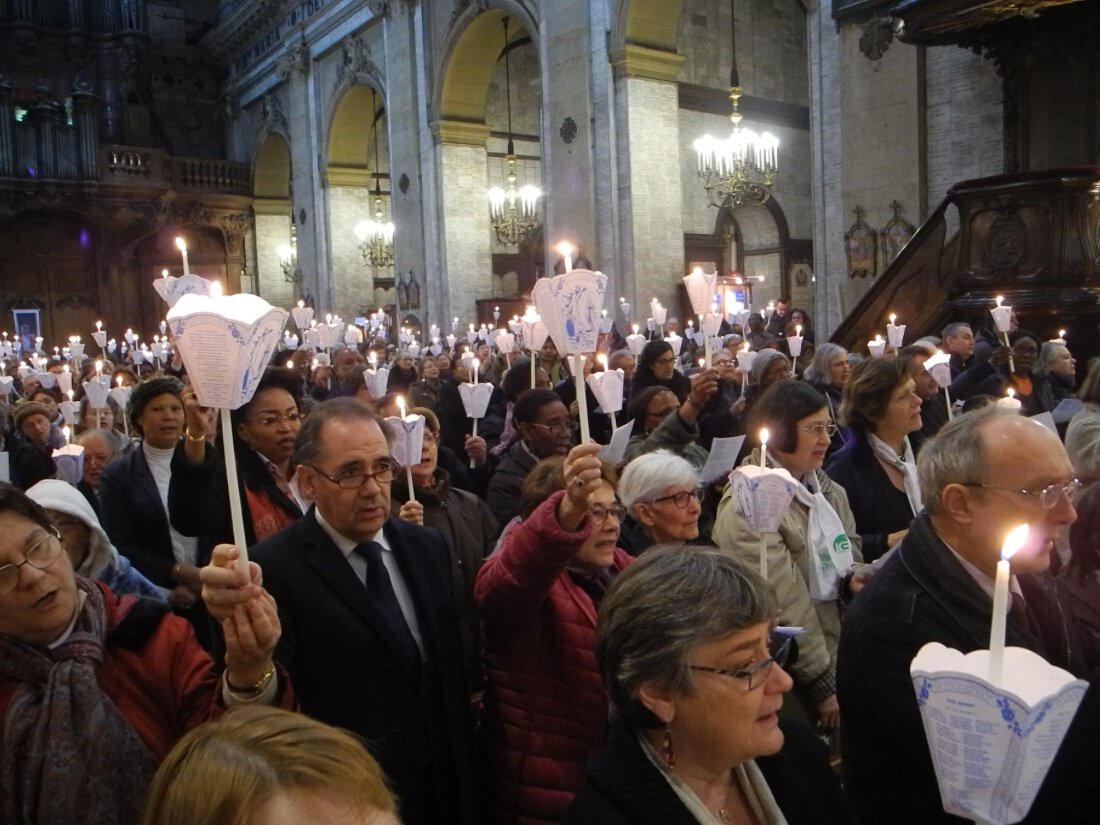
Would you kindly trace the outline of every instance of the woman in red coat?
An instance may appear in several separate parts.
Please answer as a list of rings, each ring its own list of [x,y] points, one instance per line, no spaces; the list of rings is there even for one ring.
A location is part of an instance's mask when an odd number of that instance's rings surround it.
[[[492,821],[504,825],[557,824],[584,781],[583,763],[599,750],[606,735],[607,715],[605,695],[594,652],[597,607],[614,575],[627,566],[631,558],[616,545],[624,511],[615,498],[615,470],[598,458],[599,444],[575,446],[565,458],[549,458],[535,467],[525,483],[521,509],[523,520],[512,527],[478,573],[474,595],[484,626],[484,662],[487,682],[478,741],[492,788]]]
[[[0,484],[0,735],[0,821],[13,824],[62,825],[79,822],[132,823],[139,819],[148,782],[174,742],[190,728],[220,715],[229,704],[293,703],[285,678],[278,677],[271,656],[281,633],[274,601],[260,587],[240,581],[245,574],[232,568],[236,550],[225,545],[215,549],[215,562],[221,569],[203,573],[215,615],[222,620],[226,646],[224,674],[218,676],[211,658],[199,647],[189,622],[168,612],[165,603],[116,595],[101,583],[75,575],[59,533],[41,506],[10,485]]]

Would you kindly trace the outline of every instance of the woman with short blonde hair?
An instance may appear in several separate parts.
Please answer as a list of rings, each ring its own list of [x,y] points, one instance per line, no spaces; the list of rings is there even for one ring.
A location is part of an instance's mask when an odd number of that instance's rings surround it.
[[[341,730],[296,713],[271,708],[250,706],[233,710],[219,720],[196,727],[173,748],[153,779],[143,825],[192,825],[217,822],[221,825],[243,825],[305,821],[307,817],[326,822],[354,821],[376,825],[397,825],[397,806],[378,763],[358,740]]]

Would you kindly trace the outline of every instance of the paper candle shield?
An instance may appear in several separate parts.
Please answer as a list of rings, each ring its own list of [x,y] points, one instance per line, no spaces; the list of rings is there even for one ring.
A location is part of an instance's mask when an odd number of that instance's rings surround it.
[[[597,400],[601,411],[606,414],[616,412],[622,409],[623,405],[624,383],[624,371],[620,369],[613,369],[588,375],[586,381]]]
[[[61,392],[66,395],[73,390],[73,378],[72,373],[64,369],[61,373],[56,374],[57,385]]]
[[[1011,320],[1012,308],[1007,305],[1001,305],[991,309],[991,313],[998,332],[1006,333],[1011,331]]]
[[[123,411],[124,415],[126,412],[129,401],[131,392],[131,387],[114,387],[108,392],[108,397],[115,401]]]
[[[888,322],[886,329],[887,329],[887,340],[889,345],[899,349],[903,347],[904,336],[907,325],[896,325]]]
[[[751,528],[758,532],[775,532],[793,497],[797,483],[786,469],[763,468],[752,464],[745,464],[734,470],[729,477],[732,492],[737,498],[746,521]]]
[[[925,368],[937,383],[940,388],[949,387],[952,382],[949,363],[950,363],[950,356],[942,352],[937,352],[935,355],[927,359],[924,363]]]
[[[170,309],[175,307],[179,300],[186,295],[192,295],[211,296],[212,283],[206,279],[194,274],[189,274],[181,277],[158,278],[153,281],[154,288]]]
[[[707,311],[703,315],[701,326],[701,330],[706,337],[713,338],[718,336],[722,321],[722,317],[720,313]]]
[[[13,391],[14,378],[11,376],[4,375],[6,376],[0,376],[0,393],[10,396]]]
[[[500,353],[513,353],[515,344],[515,336],[510,333],[499,333],[494,338],[494,343]]]
[[[744,350],[737,353],[736,358],[738,366],[743,372],[748,372],[751,370],[757,354],[756,351]]]
[[[314,310],[312,307],[296,306],[289,311],[296,327],[301,332],[309,328],[314,316]]]
[[[332,328],[326,324],[321,324],[314,328],[317,336],[317,344],[320,348],[329,349],[334,345],[335,337]]]
[[[792,358],[798,358],[802,352],[803,336],[789,336],[786,338],[788,345],[788,349]]]
[[[58,405],[64,419],[64,422],[71,427],[75,427],[79,420],[79,411],[80,405],[76,402],[67,400],[62,402]]]
[[[236,409],[249,402],[277,344],[288,315],[286,310],[273,307],[257,295],[239,294],[214,299],[204,296],[186,295],[167,313],[174,341],[190,377],[200,404],[221,409]]]
[[[1050,664],[1030,650],[1009,646],[1004,653],[1004,677],[996,687],[985,678],[988,668],[989,650],[977,650],[965,655],[935,642],[924,645],[912,661],[910,671],[945,810],[961,817],[997,825],[1010,825],[1025,818],[1089,684]]]
[[[883,358],[885,353],[886,342],[879,337],[873,340],[868,341],[868,350],[872,358],[879,359]]]
[[[82,480],[84,457],[84,447],[80,445],[69,444],[62,448],[54,450],[52,454],[59,478],[74,486]]]
[[[105,347],[107,343],[107,333],[103,331],[97,331],[92,333],[93,340],[101,349]]]
[[[38,379],[41,386],[48,389],[51,389],[57,386],[57,378],[56,374],[49,372],[40,372],[35,374]]]
[[[524,341],[527,349],[533,352],[537,352],[542,349],[542,344],[546,343],[548,338],[550,338],[550,332],[541,319],[532,322],[522,321],[524,325]]]
[[[532,291],[532,297],[542,320],[561,354],[590,353],[596,351],[605,293],[608,279],[603,273],[580,269],[550,278],[538,278]]]
[[[627,336],[626,339],[627,347],[635,357],[639,357],[644,349],[646,342],[646,337],[638,333],[634,333]]]
[[[85,344],[78,342],[71,342],[69,348],[72,359],[78,364],[83,360],[85,351]]]
[[[473,384],[467,383],[458,384],[458,390],[468,418],[484,418],[492,395],[493,385],[486,383]]]
[[[684,339],[680,336],[674,333],[665,337],[664,340],[666,342],[672,347],[674,354],[677,358],[680,356]]]
[[[715,302],[715,289],[717,277],[717,273],[704,273],[700,268],[695,268],[692,273],[682,279],[684,283],[693,311],[696,316],[709,312]]]
[[[389,375],[389,370],[385,368],[376,369],[372,368],[368,368],[363,371],[364,382],[373,398],[381,398],[386,395]]]
[[[391,454],[395,461],[403,467],[410,467],[420,463],[424,436],[425,418],[417,414],[410,414],[403,419],[399,417],[388,417],[384,419],[384,424],[392,434]]]
[[[101,382],[96,380],[83,382],[83,385],[89,404],[93,408],[105,408],[108,404],[109,388]]]

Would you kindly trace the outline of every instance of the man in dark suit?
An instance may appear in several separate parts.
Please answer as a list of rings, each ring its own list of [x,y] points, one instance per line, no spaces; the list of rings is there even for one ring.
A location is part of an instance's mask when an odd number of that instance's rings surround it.
[[[1095,647],[1075,622],[1054,580],[1046,573],[1056,533],[1077,518],[1070,496],[1076,488],[1072,466],[1057,436],[1039,424],[996,406],[959,416],[924,446],[917,462],[925,510],[914,519],[907,536],[848,609],[840,639],[837,668],[846,792],[862,822],[896,825],[944,825],[967,822],[944,811],[909,669],[912,659],[926,643],[935,641],[965,653],[989,647],[995,570],[1007,532],[1025,521],[1029,526],[1029,540],[1011,559],[1013,606],[1007,617],[1006,644],[1029,649],[1054,664],[1092,682],[1098,675]],[[1100,705],[1095,687],[1090,687],[1024,823],[1095,823],[1100,793],[1092,771],[1095,743],[1100,735]]]
[[[274,657],[288,669],[304,713],[363,736],[385,771],[401,801],[402,821],[409,825],[476,822],[459,622],[445,542],[437,532],[390,518],[390,486],[396,470],[379,416],[352,398],[338,398],[315,407],[301,427],[292,458],[301,492],[315,503],[301,520],[251,549],[251,557],[262,567],[264,584],[277,601],[283,633]]]

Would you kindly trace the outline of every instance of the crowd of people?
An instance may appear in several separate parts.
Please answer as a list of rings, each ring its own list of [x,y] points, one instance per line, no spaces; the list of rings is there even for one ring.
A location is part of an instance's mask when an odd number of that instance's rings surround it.
[[[16,394],[3,409],[12,483],[0,486],[0,704],[4,712],[0,799],[6,823],[292,823],[319,816],[333,822],[534,825],[544,823],[957,823],[941,800],[908,666],[929,640],[967,652],[988,646],[995,565],[1007,530],[1026,520],[1029,543],[1014,559],[1008,639],[1092,684],[1100,661],[1100,360],[1091,362],[1079,387],[1068,344],[1016,328],[1004,339],[962,321],[876,359],[815,341],[810,315],[782,299],[772,314],[723,331],[714,352],[659,329],[636,352],[613,330],[599,339],[607,367],[624,372],[623,408],[603,411],[590,387],[579,405],[576,380],[550,338],[537,352],[497,354],[486,339],[456,349],[395,347],[383,339],[327,352],[277,351],[248,403],[231,412],[229,433],[199,400],[178,357],[156,370],[55,359],[41,371],[5,364]],[[1026,823],[1091,822],[1097,809],[1086,750],[1100,731],[1100,707],[1090,687]],[[795,491],[775,530],[761,532],[728,479],[700,482],[713,439],[745,436],[737,462],[787,471]],[[425,419],[422,450],[409,467],[396,463],[387,418],[407,411]],[[82,386],[98,379],[127,389],[125,405],[92,406]],[[467,416],[460,386],[491,384],[489,410],[476,424]],[[621,462],[609,463],[602,448],[624,423],[631,433]],[[240,501],[247,549],[233,546],[232,498]],[[950,381],[935,380],[924,364],[941,353],[949,357]],[[1069,399],[1079,399],[1077,414],[1033,420]],[[70,441],[84,448],[76,476],[60,448]],[[55,383],[59,372],[73,376],[69,406]],[[386,393],[364,371],[387,368]],[[227,452],[235,458],[237,490],[227,484]],[[793,358],[786,342],[798,330],[804,346]],[[578,438],[584,408],[590,441]]]

